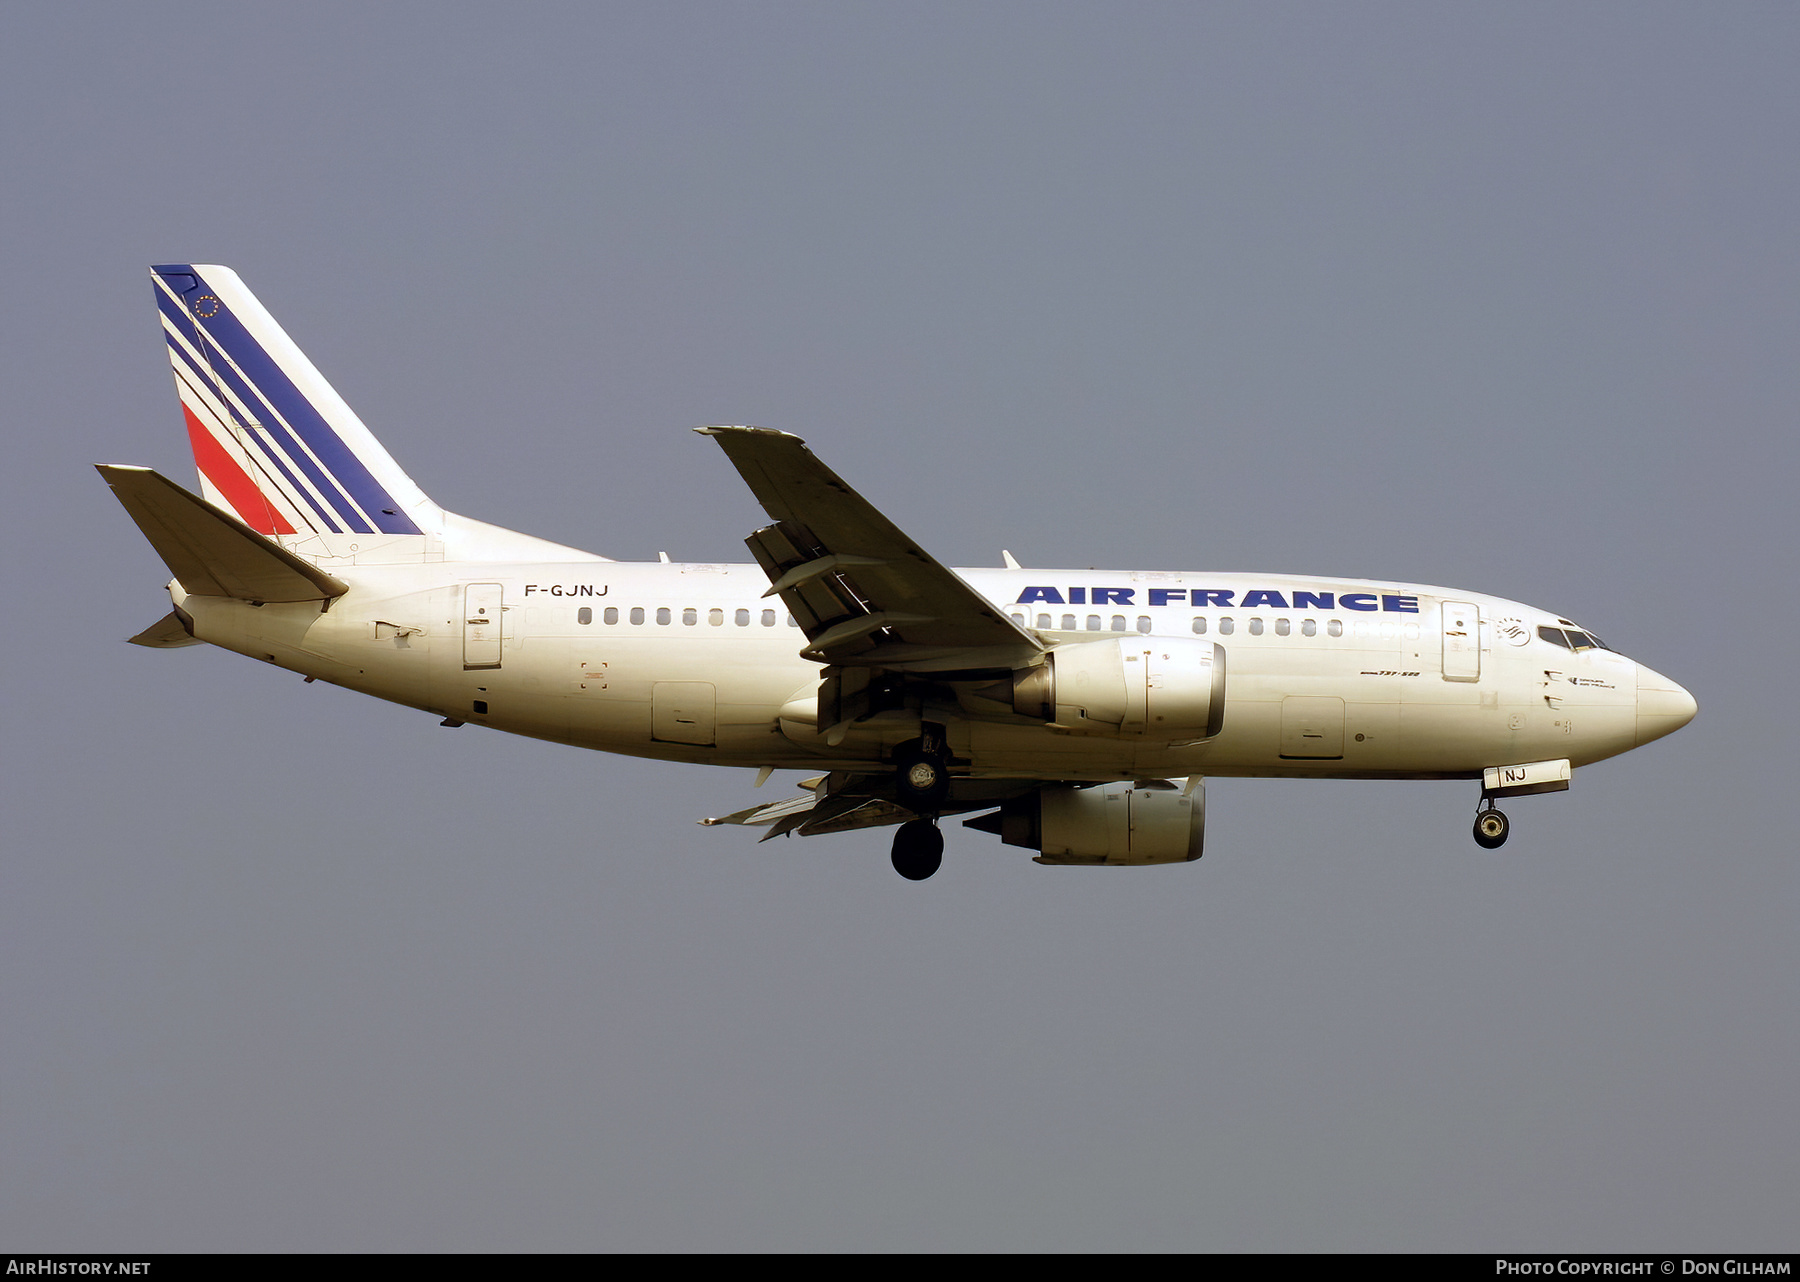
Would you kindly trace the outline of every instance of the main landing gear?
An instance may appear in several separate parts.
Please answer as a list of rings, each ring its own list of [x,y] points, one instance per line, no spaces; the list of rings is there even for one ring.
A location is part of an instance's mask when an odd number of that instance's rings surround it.
[[[930,877],[940,868],[945,838],[934,820],[916,819],[902,824],[895,832],[891,857],[893,868],[903,877],[916,882]]]
[[[1505,814],[1493,807],[1492,800],[1484,795],[1482,799],[1482,808],[1477,812],[1473,828],[1473,836],[1477,844],[1485,849],[1497,849],[1507,841],[1511,825]]]
[[[902,824],[896,831],[890,859],[896,871],[909,880],[923,880],[933,875],[941,865],[944,840],[936,819],[950,796],[950,760],[942,726],[928,721],[922,725],[920,738],[901,745],[895,752],[895,793],[897,802],[921,817]]]
[[[895,751],[896,800],[903,806],[923,816],[936,815],[948,799],[950,788],[949,754],[943,738],[943,727],[926,722],[920,738],[901,745]]]

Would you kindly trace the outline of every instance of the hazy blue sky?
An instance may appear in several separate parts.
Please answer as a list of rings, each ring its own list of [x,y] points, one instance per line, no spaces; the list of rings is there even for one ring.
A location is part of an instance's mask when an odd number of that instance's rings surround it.
[[[1800,403],[1800,14],[1791,4],[307,4],[57,4],[0,12],[0,225],[5,237],[7,679],[0,912],[0,1240],[31,1250],[1128,1249],[1795,1250],[1800,1167],[1799,873],[1786,811],[1796,714],[1796,405]],[[754,801],[750,774],[621,760],[465,729],[206,649],[157,653],[121,643],[167,610],[163,568],[89,466],[111,460],[193,478],[145,267],[174,260],[233,265],[426,490],[451,509],[621,558],[737,559],[762,513],[698,423],[751,422],[792,431],[947,563],[1282,571],[1448,583],[1561,611],[1695,692],[1701,715],[1677,736],[1579,773],[1569,794],[1518,800],[1504,851],[1473,847],[1474,784],[1215,781],[1204,861],[1154,870],[1044,869],[982,834],[953,835],[943,873],[920,885],[892,874],[884,832],[770,843],[692,823]]]

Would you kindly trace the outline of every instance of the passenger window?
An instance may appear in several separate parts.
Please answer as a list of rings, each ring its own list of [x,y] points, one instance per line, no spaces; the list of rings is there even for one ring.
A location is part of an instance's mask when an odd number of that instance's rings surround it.
[[[697,624],[697,611],[694,607],[684,608],[682,615],[682,621],[684,625],[691,626]]]
[[[1208,624],[1206,617],[1196,616],[1192,622],[1192,630],[1195,635],[1203,635],[1207,632]]]
[[[671,623],[672,619],[672,613],[670,608],[666,607],[657,608],[656,615],[656,622],[660,625],[667,625]]]
[[[1569,642],[1566,636],[1560,630],[1540,625],[1537,630],[1539,637],[1546,641],[1564,648],[1569,648]]]
[[[1142,634],[1149,634],[1152,629],[1152,619],[1148,616],[1139,616],[1137,620],[1137,631]]]
[[[734,618],[735,625],[741,627],[745,627],[749,625],[750,619],[750,614],[749,610],[740,608],[735,611]]]
[[[1050,629],[1052,626],[1052,617],[1047,614],[1038,614],[1036,621],[1036,626],[1040,629]]]
[[[1020,613],[1013,613],[1008,616],[1016,625],[1024,626],[1024,616]]]
[[[1061,629],[1067,631],[1071,631],[1076,629],[1077,625],[1076,615],[1066,614],[1062,616]]]
[[[1327,627],[1328,634],[1333,637],[1341,637],[1343,634],[1343,625],[1341,620],[1332,619],[1328,622]]]
[[[1112,616],[1111,621],[1111,630],[1117,632],[1124,632],[1126,629],[1126,620],[1124,616]]]
[[[1307,619],[1302,622],[1302,635],[1309,637],[1315,636],[1317,632],[1317,625],[1315,620]]]
[[[1230,617],[1224,617],[1219,620],[1218,630],[1221,635],[1231,635],[1234,631],[1234,620]]]
[[[631,609],[629,617],[630,621],[633,625],[642,625],[645,621],[645,610],[641,607],[635,607]]]
[[[763,610],[761,613],[761,625],[765,627],[771,627],[775,626],[776,620],[776,612],[773,610]]]
[[[577,620],[579,624],[588,625],[592,623],[592,609],[588,607],[582,607],[578,609]]]
[[[1250,634],[1258,636],[1262,635],[1264,630],[1263,620],[1259,618],[1252,618],[1249,622],[1248,629]]]
[[[722,626],[724,622],[724,613],[722,609],[717,608],[709,609],[708,620],[710,626]]]
[[[616,625],[619,620],[619,610],[615,607],[608,607],[604,610],[603,617],[603,622],[608,625]]]
[[[1100,631],[1102,621],[1100,616],[1094,615],[1092,616],[1087,616],[1086,625],[1086,630],[1091,631]]]
[[[1278,619],[1275,623],[1274,628],[1276,635],[1284,637],[1290,635],[1291,625],[1289,620],[1285,619]]]
[[[786,625],[789,627],[797,627],[798,625],[795,616],[790,613],[786,617]]]

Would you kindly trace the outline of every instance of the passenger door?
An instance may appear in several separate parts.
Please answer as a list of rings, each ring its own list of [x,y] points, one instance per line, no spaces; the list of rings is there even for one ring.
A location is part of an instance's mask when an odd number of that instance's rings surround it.
[[[1480,633],[1478,608],[1473,603],[1446,601],[1441,604],[1442,634],[1442,673],[1444,681],[1459,682],[1477,682],[1480,677]]]

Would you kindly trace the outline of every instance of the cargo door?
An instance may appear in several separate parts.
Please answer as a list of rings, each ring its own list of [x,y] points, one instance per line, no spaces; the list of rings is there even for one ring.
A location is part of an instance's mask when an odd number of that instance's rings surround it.
[[[715,686],[709,682],[655,682],[652,687],[652,740],[659,742],[711,746],[716,738]]]
[[[1442,673],[1444,681],[1461,682],[1477,682],[1480,677],[1480,638],[1478,609],[1473,603],[1445,601],[1441,605],[1442,628]]]
[[[1344,702],[1342,698],[1331,696],[1287,696],[1282,703],[1280,754],[1282,759],[1339,759],[1343,757],[1344,733]]]
[[[496,583],[466,584],[464,610],[463,668],[468,669],[496,669],[501,667],[502,645],[503,586]]]

